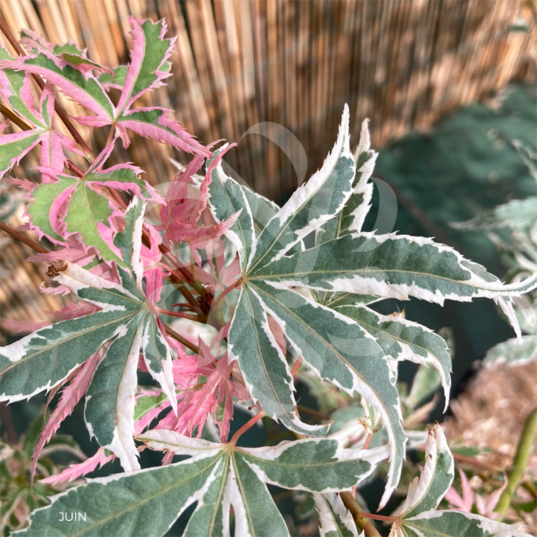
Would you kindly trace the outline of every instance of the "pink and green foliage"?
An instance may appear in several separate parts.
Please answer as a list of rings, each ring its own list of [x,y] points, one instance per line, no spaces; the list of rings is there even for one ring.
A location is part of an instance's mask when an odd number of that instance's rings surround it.
[[[419,237],[363,232],[373,189],[370,179],[377,153],[372,150],[365,120],[356,153],[350,151],[349,109],[346,105],[336,143],[321,168],[281,208],[226,175],[221,158],[235,145],[201,144],[161,107],[136,107],[146,93],[166,83],[175,40],[166,38],[166,23],[130,18],[132,45],[129,65],[110,68],[97,64],[71,42],[58,46],[29,31],[22,31],[22,54],[15,58],[0,46],[0,95],[7,120],[0,125],[0,178],[17,166],[32,149],[40,150],[39,181],[3,178],[26,191],[25,230],[33,230],[53,251],[30,241],[38,252],[27,261],[47,264],[51,283],[42,285],[42,293],[68,295],[73,301],[52,316],[53,324],[12,322],[10,327],[30,335],[0,349],[0,402],[17,402],[48,391],[57,402],[35,446],[32,482],[46,445],[81,400],[87,431],[101,446],[92,457],[42,481],[51,486],[81,478],[117,458],[126,473],[94,482],[55,497],[50,506],[35,513],[25,534],[163,535],[187,507],[196,504],[185,535],[230,535],[230,508],[235,512],[235,535],[289,535],[266,485],[312,493],[323,535],[359,535],[343,497],[375,472],[381,460],[388,459],[386,488],[379,507],[385,507],[401,479],[409,430],[405,431],[396,364],[406,359],[435,370],[449,399],[451,360],[445,340],[427,328],[404,318],[383,316],[368,305],[383,299],[421,299],[437,303],[483,297],[498,300],[518,330],[511,300],[537,287],[537,273],[508,286],[449,247]],[[423,478],[414,481],[403,509],[391,518],[393,535],[430,535],[438,524],[446,537],[452,524],[469,528],[468,536],[506,535],[511,527],[470,513],[471,501],[450,489],[454,474],[451,452],[439,426],[428,431]],[[127,149],[132,133],[191,154],[190,163],[173,178],[162,196],[135,164],[110,162],[119,139]],[[328,437],[332,418],[314,410],[315,424],[300,417],[294,388],[301,364],[308,365],[316,382],[326,381],[359,404],[360,420],[353,419]],[[236,446],[241,434],[265,416],[283,425],[300,440],[253,449]],[[74,128],[73,139],[58,131],[60,118],[69,128],[71,120],[108,133],[106,145],[93,152]],[[139,456],[145,448],[164,452],[162,467],[141,471]],[[86,115],[69,118],[55,104],[59,92],[86,109]],[[58,513],[88,509],[88,521],[57,527]],[[231,436],[235,407],[255,415]],[[461,511],[436,511],[443,496]],[[498,494],[486,504],[477,497],[488,517]],[[174,463],[175,454],[192,458]],[[2,227],[22,241],[17,231]]]
[[[54,45],[30,31],[22,31],[21,44],[29,54],[15,58],[0,46],[0,95],[19,119],[15,125],[26,129],[0,135],[1,155],[0,174],[4,175],[20,162],[32,148],[40,148],[40,183],[11,179],[14,183],[27,190],[28,227],[57,246],[56,251],[34,255],[29,261],[67,263],[88,269],[87,278],[98,278],[104,286],[117,285],[122,281],[115,266],[135,272],[136,281],[144,286],[145,297],[154,317],[153,328],[161,333],[150,345],[171,345],[178,357],[170,368],[177,391],[177,401],[172,404],[158,390],[138,397],[158,401],[134,422],[134,431],[138,435],[156,418],[185,434],[200,434],[210,413],[221,430],[222,441],[226,441],[233,412],[233,401],[248,399],[248,393],[240,382],[229,377],[235,367],[223,356],[214,356],[207,345],[199,339],[199,354],[187,355],[182,344],[166,335],[165,328],[157,314],[164,281],[170,279],[185,290],[190,301],[169,315],[208,317],[209,296],[202,281],[212,283],[211,298],[220,287],[211,273],[205,271],[201,254],[209,247],[223,253],[223,235],[236,220],[236,215],[223,222],[215,222],[208,209],[207,194],[212,172],[224,154],[214,160],[199,188],[192,179],[212,152],[197,141],[161,108],[132,108],[133,104],[146,93],[162,85],[170,73],[169,59],[176,39],[165,39],[165,22],[139,21],[131,17],[132,45],[130,65],[112,70],[93,62],[71,42],[65,45]],[[130,142],[127,130],[195,155],[186,170],[175,177],[164,199],[142,176],[143,170],[132,164],[106,165],[119,138],[126,148]],[[113,344],[109,341],[53,386],[60,397],[35,449],[34,461],[63,421],[87,392],[100,362]],[[54,91],[59,91],[88,110],[92,114],[74,118],[80,124],[109,129],[108,143],[95,157],[89,155],[74,141],[57,131],[54,105]],[[137,243],[135,258],[126,259],[125,245],[114,238],[129,224],[123,219],[128,202],[126,195],[159,205],[160,224],[138,221],[127,240]],[[102,310],[102,302],[79,300],[54,315],[55,322],[82,319]],[[80,476],[113,459],[114,455],[101,450],[90,460],[50,479],[55,483]],[[42,289],[47,292],[77,294],[76,288],[59,283]],[[139,370],[151,373],[162,381],[150,357],[139,362]],[[89,160],[84,171],[70,161],[66,149]],[[32,77],[38,77],[47,82],[37,103]],[[11,324],[15,330],[24,331],[47,326],[20,322]],[[180,261],[177,247],[187,243],[191,260]],[[116,105],[108,95],[109,88],[119,88],[121,92]],[[13,124],[8,120],[1,125],[2,132]],[[102,85],[99,79],[104,73],[110,80]],[[199,384],[199,376],[207,376],[206,382]],[[147,335],[142,334],[143,345],[147,345]]]

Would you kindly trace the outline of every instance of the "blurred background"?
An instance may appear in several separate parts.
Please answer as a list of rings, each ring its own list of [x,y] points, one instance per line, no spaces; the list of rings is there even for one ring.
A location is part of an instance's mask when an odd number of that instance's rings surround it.
[[[496,205],[537,194],[537,170],[528,166],[515,146],[515,139],[537,154],[537,3],[533,0],[300,0],[0,0],[0,14],[18,38],[20,29],[32,29],[54,43],[73,42],[88,49],[90,58],[110,68],[127,61],[130,42],[128,17],[166,19],[170,36],[178,35],[168,84],[139,100],[138,106],[157,104],[175,110],[175,117],[204,144],[223,138],[240,145],[226,156],[231,172],[257,191],[281,204],[302,181],[319,168],[334,142],[344,103],[350,105],[352,141],[357,144],[361,121],[369,117],[373,148],[381,150],[374,176],[384,181],[394,192],[398,202],[394,229],[412,235],[426,235],[452,246],[502,278],[508,270],[495,245],[484,231],[465,232],[451,228],[450,223],[465,221]],[[510,328],[491,302],[479,300],[471,304],[446,303],[446,307],[412,302],[406,306],[406,317],[438,330],[446,327],[454,339],[454,395],[464,391],[467,379],[476,373],[471,363],[481,360],[490,347],[513,336]],[[38,288],[47,267],[23,262],[32,252],[5,236],[0,236],[0,317],[41,322],[62,305],[62,297],[40,295]],[[147,180],[156,185],[170,181],[175,172],[170,157],[185,163],[186,155],[137,137],[126,152],[121,148],[115,155],[116,162],[132,160],[147,172]],[[14,188],[0,182],[0,217],[14,226],[20,225],[23,200]],[[21,431],[38,407],[39,402],[12,405],[17,416],[14,428]],[[91,452],[78,412],[66,421],[67,431]],[[533,366],[516,381],[513,390],[526,390],[529,403],[536,401],[535,385],[527,382],[537,371]],[[12,175],[36,181],[33,159],[27,157]],[[5,322],[0,331],[1,344],[18,337]],[[75,104],[63,98],[64,108],[76,115],[84,114]],[[378,204],[378,191],[368,227],[374,224]],[[384,304],[385,313],[392,313],[403,305]],[[106,133],[95,136],[96,145],[104,146]],[[401,378],[411,378],[414,370],[410,365]],[[92,134],[83,128],[79,129],[87,139]],[[12,52],[2,35],[0,41]]]

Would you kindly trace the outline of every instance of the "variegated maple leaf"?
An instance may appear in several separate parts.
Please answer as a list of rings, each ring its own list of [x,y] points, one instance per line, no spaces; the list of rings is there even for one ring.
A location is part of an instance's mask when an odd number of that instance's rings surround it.
[[[133,103],[147,92],[162,85],[164,80],[170,75],[168,60],[176,39],[165,39],[166,25],[164,21],[154,22],[150,20],[142,21],[130,16],[132,40],[131,61],[127,67],[120,97],[117,106],[113,104],[101,82],[92,72],[100,67],[87,60],[84,53],[69,44],[59,48],[50,49],[46,44],[36,44],[32,54],[14,59],[0,61],[0,68],[19,70],[43,77],[50,83],[60,88],[63,93],[92,112],[92,116],[81,116],[76,119],[82,124],[97,127],[115,125],[126,148],[130,142],[127,130],[191,153],[200,154],[208,157],[212,154],[199,143],[176,122],[168,117],[169,111],[160,107],[132,108]]]
[[[394,514],[397,518],[392,527],[389,537],[436,537],[440,535],[450,537],[531,537],[527,534],[519,531],[515,526],[497,522],[479,515],[453,510],[436,510],[439,504],[450,488],[454,477],[454,463],[452,455],[441,427],[437,425],[430,429],[426,443],[426,455],[425,464],[420,479],[416,477],[409,487],[407,498]]]
[[[65,535],[77,535],[80,531],[106,535],[126,535],[135,527],[136,534],[146,537],[158,537],[164,535],[179,516],[190,506],[197,503],[185,530],[184,537],[223,536],[230,534],[230,508],[233,507],[235,518],[235,535],[245,536],[266,535],[281,537],[289,536],[289,531],[267,488],[267,484],[294,490],[303,490],[316,493],[349,490],[372,474],[378,462],[387,456],[385,448],[358,450],[342,449],[334,439],[309,439],[282,443],[273,447],[246,448],[194,439],[167,430],[151,430],[138,437],[151,449],[168,450],[175,454],[190,456],[188,460],[135,473],[93,480],[87,484],[54,497],[51,505],[33,513],[29,528],[19,535],[29,537],[60,530]],[[87,512],[87,520],[61,525],[59,512]]]
[[[30,128],[21,132],[16,132],[9,134],[1,134],[8,122],[0,130],[0,177],[20,162],[23,157],[33,148],[41,145],[40,165],[59,171],[63,170],[66,159],[63,149],[64,147],[74,152],[81,153],[76,143],[54,129],[52,125],[55,99],[53,86],[47,83],[41,95],[39,107],[35,108],[34,95],[31,88],[31,79],[30,74],[3,67],[0,71],[0,96],[8,102],[17,114]],[[4,61],[13,62],[15,61],[0,44],[0,63]]]
[[[113,231],[110,226],[111,217],[122,214],[111,203],[105,194],[104,189],[109,188],[130,192],[146,201],[162,202],[160,195],[144,180],[140,178],[142,170],[131,164],[121,164],[102,170],[102,159],[97,159],[81,178],[43,169],[43,176],[50,175],[52,179],[34,187],[27,196],[32,199],[26,208],[26,213],[30,218],[30,225],[40,237],[45,236],[54,243],[64,245],[68,244],[68,237],[75,235],[86,248],[94,248],[102,259],[124,264],[112,241]]]
[[[100,308],[97,312],[73,319],[62,321],[36,331],[13,344],[0,348],[0,401],[11,402],[29,398],[38,393],[49,390],[61,383],[77,368],[108,343],[104,356],[97,365],[86,393],[85,418],[90,433],[95,436],[99,443],[117,455],[126,471],[139,468],[138,455],[133,439],[135,398],[139,355],[143,355],[147,370],[159,384],[170,401],[172,408],[176,408],[176,396],[172,373],[172,351],[160,329],[153,307],[146,297],[142,287],[143,268],[140,257],[144,204],[136,197],[125,212],[125,230],[115,235],[114,244],[122,256],[122,265],[116,265],[120,283],[113,283],[69,262],[58,263],[54,280],[67,287],[81,299]]]
[[[385,298],[407,299],[414,297],[442,304],[446,299],[468,301],[480,296],[497,299],[510,316],[514,318],[510,298],[537,287],[537,274],[516,284],[504,285],[482,267],[465,259],[454,250],[428,239],[391,234],[378,236],[361,230],[370,205],[372,186],[368,183],[376,155],[370,148],[367,124],[363,124],[361,139],[355,156],[349,151],[349,114],[346,106],[335,146],[319,171],[258,229],[247,198],[248,192],[224,173],[221,165],[215,169],[209,189],[211,209],[216,220],[220,221],[241,210],[239,218],[226,234],[238,251],[241,264],[241,290],[228,332],[229,358],[238,360],[247,387],[253,399],[261,404],[268,416],[300,434],[319,435],[327,432],[327,426],[304,424],[298,416],[289,365],[269,326],[269,317],[279,325],[294,352],[319,376],[351,394],[358,391],[380,413],[391,447],[391,463],[386,490],[380,505],[385,504],[398,483],[405,452],[405,436],[401,423],[400,401],[395,385],[394,360],[407,359],[423,364],[432,364],[439,371],[447,397],[449,392],[451,361],[445,342],[437,335],[415,323],[378,314],[366,304]],[[304,250],[300,243],[315,231],[317,245]]]

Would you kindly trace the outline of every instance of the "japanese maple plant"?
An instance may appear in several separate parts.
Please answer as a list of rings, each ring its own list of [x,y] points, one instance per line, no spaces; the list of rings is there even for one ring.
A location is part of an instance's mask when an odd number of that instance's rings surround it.
[[[18,43],[3,25],[17,56],[0,47],[0,110],[6,117],[0,139],[0,176],[4,176],[33,148],[40,150],[39,182],[3,177],[26,191],[25,228],[17,231],[2,223],[2,229],[38,250],[29,261],[49,263],[44,292],[69,295],[73,300],[47,325],[0,349],[0,401],[12,403],[51,391],[56,402],[34,452],[34,470],[41,451],[76,405],[84,399],[85,426],[101,447],[92,457],[44,480],[51,485],[74,480],[117,458],[125,472],[91,480],[52,497],[50,504],[34,511],[21,535],[137,535],[146,537],[164,535],[184,511],[192,506],[184,535],[290,535],[267,484],[305,493],[317,510],[320,535],[379,535],[379,522],[391,524],[392,536],[491,536],[524,535],[515,526],[463,511],[438,509],[454,478],[454,460],[441,427],[435,424],[420,437],[425,456],[422,472],[406,488],[406,499],[391,516],[370,514],[355,490],[373,475],[385,476],[386,484],[379,508],[385,507],[400,483],[408,437],[415,439],[403,425],[403,398],[397,384],[397,362],[407,359],[437,372],[449,404],[451,360],[445,340],[434,332],[401,316],[383,316],[370,306],[383,299],[421,299],[440,304],[447,300],[470,301],[481,296],[496,301],[520,333],[511,299],[537,287],[537,273],[508,285],[452,249],[426,238],[362,231],[374,189],[370,180],[377,154],[370,147],[367,123],[363,123],[356,151],[351,151],[348,107],[344,109],[336,143],[321,168],[280,207],[225,174],[221,159],[232,146],[204,146],[182,128],[165,108],[136,106],[143,95],[165,83],[175,40],[165,38],[166,23],[132,19],[130,64],[110,69],[95,63],[73,44],[55,45],[26,30]],[[162,195],[143,178],[143,170],[131,163],[108,164],[117,144],[127,148],[134,134],[191,154],[191,160],[172,180]],[[294,391],[299,378],[356,402],[362,413],[339,428],[316,413],[314,422],[299,415]],[[241,435],[258,422],[268,424],[279,422],[290,439],[254,448],[242,447]],[[93,142],[82,139],[76,123],[108,132],[107,145],[96,155]],[[60,92],[86,109],[88,115],[69,117],[56,99]],[[139,455],[142,450],[162,451],[162,466],[141,469]],[[230,433],[235,409],[251,414],[251,419]],[[34,230],[42,244],[35,243],[23,230]],[[197,334],[182,323],[199,323]]]

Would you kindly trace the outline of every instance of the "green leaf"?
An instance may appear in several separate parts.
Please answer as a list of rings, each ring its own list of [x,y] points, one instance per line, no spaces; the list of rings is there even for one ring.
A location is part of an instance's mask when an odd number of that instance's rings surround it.
[[[420,478],[416,477],[409,487],[407,498],[394,514],[397,518],[392,527],[391,535],[409,537],[530,537],[526,534],[516,531],[515,527],[488,519],[482,516],[460,511],[444,510],[435,510],[451,486],[454,475],[454,460],[441,427],[437,425],[430,429],[426,443],[426,454],[425,465]]]
[[[228,344],[228,351],[231,359],[238,359],[245,383],[253,399],[260,402],[268,416],[283,423],[287,427],[300,434],[323,434],[328,430],[328,426],[311,426],[300,421],[296,409],[296,403],[292,389],[292,379],[289,368],[284,355],[278,345],[269,327],[267,317],[259,299],[252,290],[247,287],[242,290],[229,331]]]
[[[252,256],[255,252],[252,248],[255,241],[254,221],[244,191],[236,182],[226,175],[220,162],[212,173],[208,199],[214,219],[219,223],[230,218],[236,213],[240,211],[239,217],[226,233],[226,236],[238,250],[243,270],[247,270]],[[218,150],[207,164],[209,168],[214,160],[218,158]]]
[[[51,505],[33,512],[29,527],[18,535],[29,537],[56,534],[71,536],[84,534],[99,535],[158,537],[166,534],[173,523],[190,505],[197,504],[184,533],[185,537],[222,537],[230,533],[230,507],[235,512],[235,535],[289,537],[286,525],[267,489],[267,484],[275,484],[281,487],[318,492],[329,490],[347,490],[363,481],[375,470],[376,464],[387,454],[381,449],[363,451],[342,449],[336,441],[328,439],[287,442],[269,448],[242,448],[183,436],[176,432],[159,429],[146,432],[138,438],[145,442],[149,448],[169,451],[192,458],[180,462],[157,468],[92,480],[87,484],[53,497]],[[69,522],[63,521],[62,513],[77,515]]]
[[[138,453],[133,444],[132,438],[134,433],[134,405],[137,382],[137,371],[145,320],[145,313],[138,313],[127,324],[122,326],[120,332],[113,341],[96,369],[86,395],[85,414],[85,419],[91,434],[96,437],[100,445],[111,451],[119,457],[123,467],[129,470],[140,468],[137,459]]]
[[[31,95],[31,81],[28,74],[23,72],[3,67],[1,77],[3,78],[2,83],[2,95],[7,97],[8,102],[16,112],[24,118],[28,119],[33,125],[37,125],[42,127],[46,127],[39,119],[29,105],[28,98],[24,98],[21,92],[26,91]],[[6,49],[0,45],[0,60],[14,60]]]
[[[112,86],[122,88],[124,85],[127,72],[127,65],[121,65],[111,70],[114,74],[108,72],[102,73],[98,78],[99,82],[103,85],[108,84]]]
[[[60,535],[73,536],[82,534],[94,536],[101,535],[120,537],[124,536],[155,537],[165,535],[173,523],[184,510],[201,496],[207,483],[222,476],[222,457],[220,452],[214,456],[207,458],[192,459],[185,463],[175,464],[145,471],[95,480],[86,485],[70,490],[66,493],[53,497],[51,505],[36,511],[31,516],[30,527],[18,534],[22,536]],[[74,520],[66,522],[65,518]]]
[[[163,69],[163,65],[170,54],[174,40],[162,38],[166,32],[166,25],[164,21],[154,22],[150,20],[146,20],[141,23],[135,19],[131,19],[133,42],[131,54],[131,63],[129,67],[129,78],[125,85],[118,107],[119,111],[129,107],[139,96],[152,88],[156,87],[158,82],[167,71]]]
[[[297,189],[288,201],[269,222],[260,234],[256,242],[256,248],[252,261],[250,273],[255,274],[257,269],[282,256],[292,247],[325,223],[331,218],[339,213],[352,193],[352,186],[355,175],[355,163],[349,148],[349,108],[345,106],[337,141],[332,151],[326,159],[322,167],[308,182]]]
[[[346,235],[305,251],[275,261],[257,270],[249,279],[261,279],[281,282],[289,286],[293,285],[320,290],[371,294],[387,298],[407,299],[411,296],[442,304],[446,299],[470,302],[473,298],[482,297],[495,298],[509,296],[517,296],[537,287],[537,273],[523,281],[505,285],[479,265],[466,260],[452,248],[435,243],[431,239],[392,235],[377,236],[370,233]]]
[[[369,182],[378,154],[370,148],[370,138],[367,125],[368,121],[366,119],[362,124],[360,140],[359,144],[354,155],[354,159],[356,162],[356,175],[353,184],[353,192],[343,209],[333,218],[326,223],[318,233],[317,242],[325,242],[334,238],[342,236],[349,233],[362,231],[363,224],[366,216],[369,211],[373,192],[373,184]]]
[[[446,510],[440,511],[427,511],[411,519],[405,521],[403,533],[404,537],[531,537],[531,535],[516,530],[515,526],[491,520],[482,516],[460,511]]]
[[[0,401],[18,401],[54,387],[67,378],[70,373],[108,342],[109,346],[92,379],[86,401],[85,416],[88,428],[102,446],[114,452],[126,470],[139,468],[136,449],[132,438],[134,423],[135,391],[137,384],[136,374],[139,356],[143,355],[148,370],[161,386],[175,409],[176,398],[172,372],[171,350],[158,328],[154,314],[142,291],[140,255],[141,229],[144,214],[143,205],[136,197],[127,209],[125,230],[116,236],[116,243],[129,263],[129,269],[118,267],[120,285],[101,278],[74,264],[67,263],[54,279],[59,283],[68,286],[79,298],[102,308],[98,312],[79,318],[60,322],[39,330],[10,345],[0,348]]]
[[[491,229],[501,227],[518,228],[522,228],[530,226],[537,220],[537,197],[530,197],[523,200],[513,200],[508,203],[498,206],[488,211],[484,211],[477,217],[467,222],[452,224],[452,227],[459,229]]]
[[[107,94],[97,80],[92,76],[86,74],[86,76],[78,70],[68,65],[60,68],[53,60],[42,53],[40,53],[34,56],[25,58],[17,67],[28,72],[42,76],[47,79],[48,82],[57,86],[66,94],[102,118],[114,118],[114,107]]]
[[[64,242],[65,238],[56,233],[51,221],[53,212],[59,218],[63,214],[57,210],[59,205],[64,204],[68,207],[63,219],[67,234],[78,233],[85,246],[94,246],[101,258],[121,264],[123,263],[103,237],[101,226],[106,226],[113,212],[108,200],[100,191],[104,186],[133,192],[137,196],[149,201],[158,196],[149,184],[138,177],[139,168],[130,167],[117,167],[100,171],[89,171],[83,178],[79,178],[58,174],[57,181],[38,185],[30,192],[33,199],[28,205],[27,212],[31,218],[32,224],[40,236],[45,235],[58,242]],[[62,221],[57,221],[56,225],[62,225]]]
[[[327,494],[314,494],[314,499],[316,508],[319,515],[320,529],[320,537],[358,537],[356,525],[352,516],[345,507],[339,495],[329,493]]]
[[[401,424],[400,404],[397,391],[391,380],[390,366],[383,350],[371,336],[352,320],[332,310],[315,303],[295,292],[280,286],[257,280],[248,284],[246,289],[257,296],[264,310],[279,324],[295,351],[296,357],[301,356],[304,360],[320,378],[327,380],[352,395],[357,392],[364,396],[372,406],[376,408],[381,415],[390,440],[391,448],[391,464],[385,501],[399,480],[404,454],[405,435]]]
[[[441,427],[437,425],[429,429],[425,451],[425,465],[420,478],[416,477],[410,485],[405,501],[395,513],[406,519],[436,508],[451,486],[454,476],[454,460]]]
[[[423,365],[431,365],[438,371],[444,391],[446,410],[449,403],[449,399],[451,383],[451,357],[446,343],[444,339],[427,328],[401,317],[381,315],[373,310],[364,306],[338,306],[337,311],[356,321],[358,325],[374,337],[386,355],[396,360],[408,360]]]
[[[116,332],[131,316],[131,311],[125,306],[121,309],[106,308],[108,297],[104,291],[99,298],[105,309],[91,315],[71,320],[63,321],[41,329],[5,347],[0,347],[0,401],[12,402],[30,398],[38,393],[53,388],[66,378],[77,367],[97,351],[104,342],[113,337]],[[76,275],[77,269],[69,273]]]
[[[537,336],[533,335],[521,336],[520,340],[513,338],[499,344],[488,351],[484,359],[484,363],[488,365],[499,364],[505,363],[515,365],[525,364],[537,358]]]
[[[31,130],[24,133],[17,133],[17,135],[6,135],[0,136],[0,177],[20,161],[24,155],[30,151],[39,141],[40,133],[33,130]]]
[[[415,374],[410,392],[405,399],[405,403],[412,409],[415,409],[422,401],[433,393],[434,393],[441,383],[441,378],[436,369],[421,365]]]
[[[138,421],[149,412],[157,407],[166,400],[166,395],[162,393],[157,395],[143,395],[137,398],[136,403],[134,414],[134,421]]]
[[[249,206],[254,222],[254,226],[257,236],[280,209],[278,205],[271,201],[267,198],[255,192],[245,185],[239,185],[243,191]]]
[[[94,246],[101,257],[106,260],[115,261],[121,265],[123,261],[115,254],[102,237],[102,233],[99,229],[99,224],[103,224],[107,223],[109,218],[113,213],[108,200],[90,188],[81,180],[71,195],[67,212],[65,218],[67,232],[71,233],[78,233],[86,246]]]

